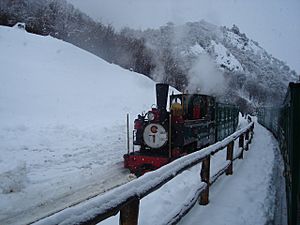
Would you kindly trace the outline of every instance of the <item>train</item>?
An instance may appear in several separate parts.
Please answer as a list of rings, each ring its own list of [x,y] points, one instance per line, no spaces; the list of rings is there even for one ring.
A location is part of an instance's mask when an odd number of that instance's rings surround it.
[[[140,176],[147,172],[155,170],[169,163],[178,158],[201,149],[221,140],[235,131],[237,127],[238,123],[239,108],[234,105],[217,102],[215,97],[196,93],[187,93],[175,94],[173,93],[169,96],[169,84],[159,83],[156,86],[156,106],[153,106],[147,113],[139,114],[134,121],[133,140],[133,148],[124,155],[124,167],[137,176]],[[169,111],[167,109],[167,103],[169,97]]]
[[[299,140],[300,133],[299,129],[300,125],[300,82],[295,83],[291,82],[288,87],[288,91],[282,104],[277,106],[267,107],[267,106],[258,108],[258,122],[271,131],[279,143],[279,147],[284,161],[284,170],[283,174],[285,178],[286,190],[286,199],[288,223],[289,225],[300,224],[300,168],[299,164],[300,160],[300,155],[299,151],[300,147],[300,138]]]

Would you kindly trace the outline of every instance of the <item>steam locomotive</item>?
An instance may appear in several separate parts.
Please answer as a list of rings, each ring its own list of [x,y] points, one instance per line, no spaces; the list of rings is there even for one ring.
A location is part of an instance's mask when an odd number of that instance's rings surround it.
[[[206,95],[185,93],[181,94],[174,94],[170,95],[170,110],[166,110],[169,90],[169,85],[160,83],[156,85],[156,93],[157,107],[153,107],[147,113],[138,115],[134,122],[133,141],[133,149],[124,155],[124,167],[129,169],[133,173],[140,177],[146,172],[154,170],[182,156],[198,150],[218,141],[231,134],[236,130],[238,123],[238,116],[239,110],[237,106],[222,103],[218,103],[214,97]],[[138,150],[134,149],[138,146]]]

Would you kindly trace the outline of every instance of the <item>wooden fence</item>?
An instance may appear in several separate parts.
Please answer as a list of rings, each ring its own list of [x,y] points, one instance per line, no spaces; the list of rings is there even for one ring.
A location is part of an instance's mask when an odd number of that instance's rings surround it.
[[[244,152],[248,150],[253,136],[254,124],[252,121],[250,124],[221,141],[198,151],[178,159],[171,163],[155,171],[150,172],[139,178],[119,187],[74,206],[70,207],[38,221],[34,223],[35,225],[70,224],[74,224],[87,225],[96,224],[120,212],[119,225],[138,225],[139,207],[141,199],[159,188],[184,171],[202,162],[201,167],[200,180],[205,183],[199,188],[195,194],[197,197],[192,201],[188,207],[176,215],[168,224],[175,224],[191,209],[198,200],[200,205],[205,205],[209,203],[209,188],[222,174],[231,175],[233,172],[233,161],[237,159],[242,159]],[[212,155],[224,149],[227,149],[226,161],[225,166],[218,171],[213,177],[210,177],[210,160]],[[239,149],[234,153],[234,140],[239,139],[238,143]]]

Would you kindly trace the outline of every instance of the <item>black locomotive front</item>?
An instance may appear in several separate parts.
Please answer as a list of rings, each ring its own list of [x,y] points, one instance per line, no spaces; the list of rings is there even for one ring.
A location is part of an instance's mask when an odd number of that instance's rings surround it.
[[[148,151],[162,154],[165,152],[168,145],[169,135],[168,137],[169,131],[169,119],[170,113],[166,109],[168,96],[169,86],[166,84],[156,84],[156,90],[157,108],[154,107],[150,110],[144,115],[138,115],[138,118],[134,122],[134,145],[139,145],[142,152]]]

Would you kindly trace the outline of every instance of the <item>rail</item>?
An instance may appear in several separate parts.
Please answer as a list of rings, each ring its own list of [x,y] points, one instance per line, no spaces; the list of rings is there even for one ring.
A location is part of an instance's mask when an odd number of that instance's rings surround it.
[[[205,205],[209,203],[209,188],[222,174],[231,175],[233,172],[233,161],[238,158],[242,159],[244,151],[248,151],[253,135],[254,123],[252,122],[245,127],[237,131],[223,140],[205,148],[176,160],[169,164],[128,183],[103,194],[95,197],[79,204],[65,209],[50,216],[35,222],[34,225],[65,224],[77,224],[84,225],[96,224],[120,212],[120,225],[134,225],[138,224],[138,217],[140,200],[152,192],[158,189],[172,179],[184,171],[202,162],[200,178],[203,184],[196,192],[195,197],[187,208],[179,212],[168,224],[173,224],[179,221],[192,207],[199,198],[199,204]],[[226,162],[224,167],[210,179],[210,160],[211,156],[225,148],[227,149]],[[239,150],[234,156],[234,141],[239,138]]]

